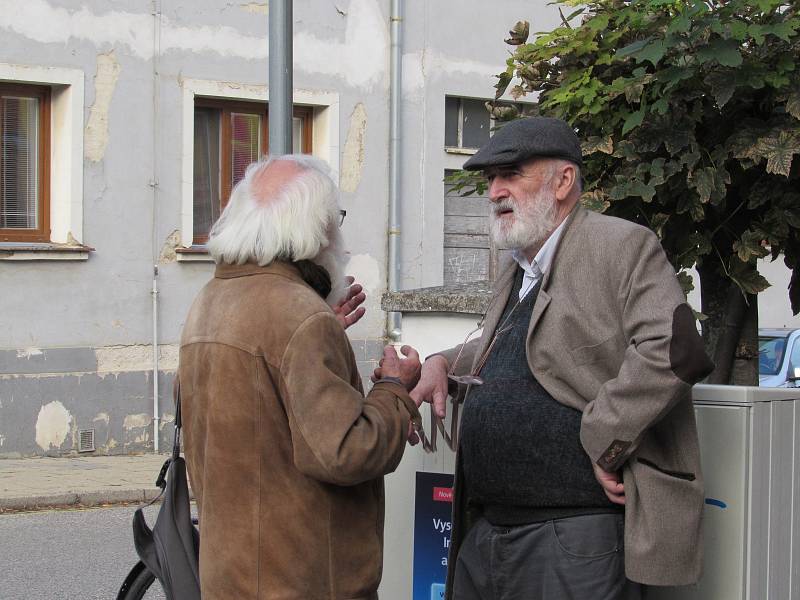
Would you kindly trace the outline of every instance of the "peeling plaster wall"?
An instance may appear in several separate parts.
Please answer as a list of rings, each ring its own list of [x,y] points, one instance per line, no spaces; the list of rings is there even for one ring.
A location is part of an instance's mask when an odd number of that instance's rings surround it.
[[[152,347],[144,345],[99,348],[29,349],[18,351],[0,351],[0,459],[40,455],[56,456],[78,454],[80,430],[95,430],[95,454],[120,454],[151,451],[153,444],[153,390],[151,365]],[[174,413],[172,387],[177,365],[178,345],[159,346],[159,391],[160,405],[159,440],[162,448],[168,448],[171,442]],[[383,340],[362,341],[354,340],[352,344],[365,388],[369,387],[369,376],[377,365],[383,346]]]
[[[351,116],[344,146],[341,164],[340,187],[341,192],[352,193],[356,191],[361,180],[364,164],[365,139],[367,123],[367,115],[363,103],[357,103]]]
[[[42,455],[52,456],[77,455],[79,446],[78,432],[82,430],[94,430],[96,450],[94,454],[121,454],[152,451],[152,372],[133,372],[98,374],[94,373],[70,373],[29,376],[17,375],[0,376],[0,441],[0,459]],[[174,416],[171,394],[174,373],[164,372],[159,374],[159,393],[162,399],[160,437],[161,447],[168,447],[172,436],[171,426]]]
[[[94,82],[95,98],[94,102],[90,108],[89,117],[86,127],[85,133],[84,150],[86,159],[93,162],[102,160],[108,141],[109,134],[108,129],[108,113],[115,88],[119,77],[120,67],[113,50],[106,54],[100,54],[97,58],[97,69]]]
[[[248,3],[244,3],[239,5],[240,9],[250,13],[256,14],[267,15],[269,14],[268,6],[268,2],[259,3],[253,2]]]
[[[459,3],[448,0],[440,2],[407,3],[404,23],[415,24],[404,29],[402,122],[404,126],[403,160],[401,222],[402,281],[406,288],[441,285],[443,278],[443,174],[446,169],[459,169],[469,156],[450,153],[444,152],[445,100],[446,95],[488,99],[494,96],[495,75],[504,69],[509,50],[502,41],[517,20],[530,20],[532,31],[544,31],[560,23],[557,9],[541,0],[512,0],[490,4],[474,0]]]
[[[95,454],[112,454],[149,451],[152,447],[152,345],[133,345],[96,348],[29,348],[21,350],[0,350],[0,458],[37,455],[70,455],[78,452],[80,430],[95,430]],[[160,443],[167,448],[172,434],[170,425],[173,421],[172,385],[177,363],[178,346],[174,344],[159,347],[160,364],[162,369],[159,373],[160,423]]]
[[[168,444],[172,374],[177,365],[177,346],[185,316],[192,299],[213,273],[213,264],[176,261],[181,227],[183,79],[222,81],[241,87],[266,85],[268,67],[268,1],[223,2],[196,0],[189,11],[184,3],[160,2],[160,19],[151,14],[151,2],[95,0],[0,0],[3,63],[81,69],[84,74],[84,187],[83,242],[96,249],[85,262],[0,263],[0,289],[22,292],[0,295],[5,330],[0,345],[0,456],[70,453],[77,449],[77,430],[94,427],[98,452],[144,451],[151,445],[152,426],[124,428],[129,415],[150,415],[152,404],[152,272],[158,264],[159,357],[163,444]],[[380,297],[386,285],[389,118],[389,0],[312,0],[294,5],[294,88],[338,95],[338,138],[325,142],[338,151],[342,206],[349,212],[342,231],[350,253],[349,269],[367,289],[367,316],[349,331],[365,382],[382,350],[386,315],[380,310]],[[436,212],[442,210],[434,190],[438,164],[423,164],[441,147],[439,130],[443,130],[443,96],[452,81],[483,95],[496,66],[504,63],[503,33],[531,4],[521,0],[491,8],[476,0],[444,0],[434,3],[407,3],[403,24],[405,96],[403,100],[403,253],[406,286],[435,281],[439,267]],[[480,45],[463,32],[477,26],[494,47]],[[49,405],[40,428],[46,450],[36,443],[38,414]],[[435,28],[428,23],[453,22],[454,15],[464,15],[453,27]],[[66,412],[71,416],[69,431],[62,441],[55,440],[64,430]]]
[[[84,133],[82,242],[96,249],[86,261],[0,262],[0,289],[14,291],[0,295],[4,332],[0,345],[0,456],[75,452],[79,429],[95,428],[98,452],[144,451],[152,444],[146,427],[124,428],[126,416],[150,414],[152,403],[152,274],[157,263],[162,443],[169,442],[171,382],[182,325],[192,299],[213,273],[213,263],[176,261],[181,226],[183,157],[182,80],[227,81],[227,87],[262,89],[268,81],[268,2],[199,0],[188,3],[160,2],[161,15],[151,15],[152,4],[133,0],[0,0],[1,62],[13,65],[72,69],[84,72],[83,122],[78,126]],[[349,331],[363,376],[368,376],[380,354],[385,325],[379,297],[386,287],[389,145],[389,0],[310,0],[294,5],[294,88],[336,96],[335,136],[324,143],[338,154],[342,206],[349,212],[342,231],[350,252],[349,269],[368,291],[367,316]],[[442,172],[462,165],[465,156],[444,153],[444,95],[487,97],[508,53],[502,40],[515,21],[528,18],[536,31],[558,24],[558,13],[543,0],[508,0],[500,4],[474,0],[404,3],[403,50],[401,221],[402,284],[407,288],[439,284],[442,278]],[[763,311],[778,312],[760,302]]]
[[[36,434],[35,439],[36,443],[42,450],[46,452],[52,449],[58,450],[64,442],[69,434],[72,427],[73,417],[60,401],[55,400],[41,407],[37,416],[35,427]]]

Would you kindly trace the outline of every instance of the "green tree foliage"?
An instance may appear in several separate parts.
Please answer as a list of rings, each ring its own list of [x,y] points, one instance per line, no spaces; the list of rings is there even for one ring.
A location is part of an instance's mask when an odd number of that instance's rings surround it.
[[[687,291],[693,285],[685,269],[697,266],[703,294],[704,336],[718,364],[717,382],[728,382],[733,356],[753,358],[755,295],[770,285],[756,270],[756,258],[781,256],[793,273],[789,293],[793,313],[800,311],[800,137],[800,3],[775,0],[742,1],[660,0],[559,0],[562,26],[528,40],[528,22],[519,22],[506,41],[514,49],[496,86],[498,99],[507,92],[516,99],[531,93],[537,97],[541,113],[570,121],[583,141],[586,206],[647,225],[659,236]],[[750,314],[750,345],[739,339]],[[751,383],[757,370],[746,377]]]

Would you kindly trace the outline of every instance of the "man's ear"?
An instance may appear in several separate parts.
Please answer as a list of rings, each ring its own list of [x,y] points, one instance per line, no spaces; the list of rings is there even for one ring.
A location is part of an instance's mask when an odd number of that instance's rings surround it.
[[[558,169],[555,177],[554,186],[555,195],[558,202],[563,202],[569,198],[576,184],[577,172],[575,166],[571,163],[565,161]]]

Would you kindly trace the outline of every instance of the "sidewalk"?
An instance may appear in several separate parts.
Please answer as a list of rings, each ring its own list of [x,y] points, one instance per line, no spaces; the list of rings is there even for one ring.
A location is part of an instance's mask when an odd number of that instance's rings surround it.
[[[155,486],[155,479],[168,454],[145,454],[139,455],[57,458],[0,459],[0,512],[7,511],[69,506],[95,506],[109,503],[138,502],[148,501],[157,496],[160,490]]]

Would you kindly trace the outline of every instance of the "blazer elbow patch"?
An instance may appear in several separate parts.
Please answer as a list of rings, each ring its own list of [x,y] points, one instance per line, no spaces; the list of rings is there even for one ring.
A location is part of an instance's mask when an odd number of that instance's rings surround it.
[[[705,352],[702,339],[696,329],[694,313],[688,304],[682,303],[674,310],[672,324],[672,334],[669,351],[670,367],[676,377],[691,385],[705,377],[713,371],[714,365]]]

